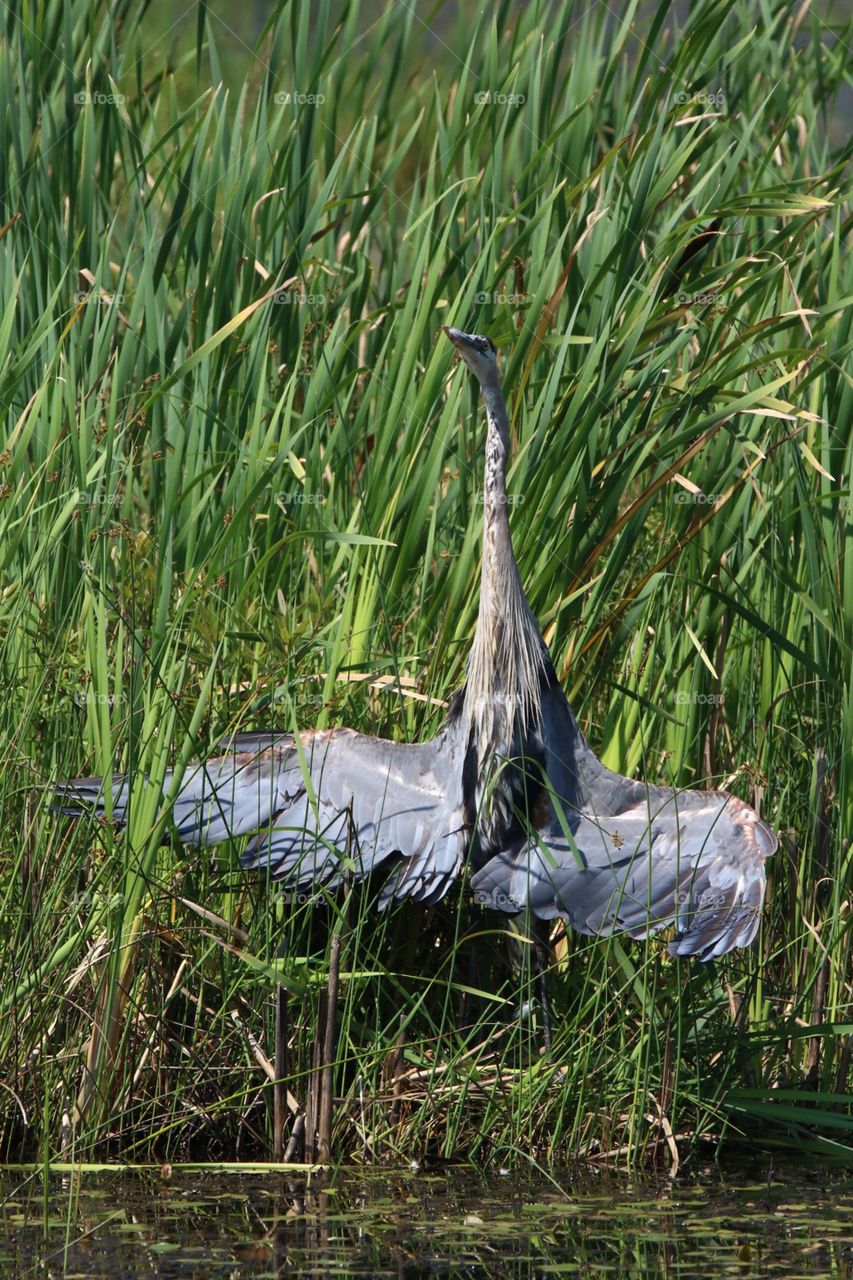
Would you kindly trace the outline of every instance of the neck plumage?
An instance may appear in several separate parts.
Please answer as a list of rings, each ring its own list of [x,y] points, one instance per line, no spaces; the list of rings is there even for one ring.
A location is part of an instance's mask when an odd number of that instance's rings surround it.
[[[496,374],[483,389],[488,421],[483,498],[483,549],[481,587],[478,622],[468,666],[466,707],[471,728],[476,732],[480,759],[495,752],[513,754],[522,749],[526,733],[539,717],[541,702],[541,682],[548,663],[547,650],[524,594],[512,548],[506,488],[506,470],[509,454],[509,434],[507,413]]]

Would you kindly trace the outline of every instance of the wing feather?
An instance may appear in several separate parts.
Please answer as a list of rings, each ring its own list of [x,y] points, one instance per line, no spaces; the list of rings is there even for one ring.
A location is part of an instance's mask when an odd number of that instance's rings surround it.
[[[471,880],[478,901],[511,913],[527,909],[543,919],[564,915],[579,933],[593,935],[624,933],[638,939],[673,925],[677,934],[669,946],[671,954],[709,959],[750,943],[758,930],[765,889],[764,859],[776,850],[776,838],[755,812],[737,798],[723,793],[671,792],[665,801],[657,788],[646,803],[607,818],[571,815],[571,839],[552,815],[547,827],[514,849],[494,856]]]
[[[304,732],[297,741],[291,734],[241,734],[223,743],[225,754],[187,768],[171,812],[176,832],[183,843],[212,845],[233,837],[252,835],[240,861],[244,866],[265,869],[271,878],[295,887],[339,884],[347,872],[359,880],[395,855],[402,861],[383,889],[380,906],[405,896],[434,901],[445,892],[462,867],[469,839],[463,812],[461,731],[455,722],[426,744],[398,744],[345,729]],[[104,781],[96,777],[59,784],[54,807],[69,814],[104,813]],[[131,791],[129,779],[118,776],[108,783],[112,793],[111,812],[117,821],[126,821]],[[163,793],[168,792],[173,775],[166,774]]]

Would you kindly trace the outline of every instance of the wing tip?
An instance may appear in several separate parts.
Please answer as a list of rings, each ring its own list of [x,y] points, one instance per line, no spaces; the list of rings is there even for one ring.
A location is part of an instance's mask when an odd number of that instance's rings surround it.
[[[88,815],[102,813],[104,806],[103,785],[105,780],[101,777],[64,780],[53,785],[52,794],[48,808],[51,813],[79,818]]]
[[[761,917],[761,909],[735,904],[723,921],[713,918],[709,920],[696,919],[688,929],[678,934],[667,946],[668,953],[675,958],[695,958],[704,963],[720,958],[733,950],[747,948],[753,943],[759,928]]]

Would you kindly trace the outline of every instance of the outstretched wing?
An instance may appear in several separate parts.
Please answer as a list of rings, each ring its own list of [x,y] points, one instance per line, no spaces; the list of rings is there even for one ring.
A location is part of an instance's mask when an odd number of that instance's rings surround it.
[[[461,737],[457,724],[450,724],[434,740],[419,744],[398,744],[345,729],[288,734],[247,734],[230,740],[226,754],[188,767],[172,807],[172,817],[178,837],[187,844],[215,844],[235,836],[252,835],[241,860],[244,866],[266,868],[270,876],[295,888],[339,884],[348,870],[356,880],[397,854],[402,860],[383,888],[380,905],[405,896],[432,902],[443,895],[463,864],[467,843],[461,788],[462,762]],[[69,814],[104,811],[103,780],[82,779],[58,785],[54,807]],[[112,815],[117,822],[125,819],[131,788],[129,778],[112,779]],[[164,779],[164,795],[169,790],[171,774]]]
[[[552,810],[548,826],[517,849],[496,855],[471,880],[479,901],[512,913],[527,908],[543,919],[564,916],[578,932],[591,935],[622,933],[638,939],[672,925],[677,933],[668,950],[675,956],[696,955],[704,961],[749,944],[758,930],[765,889],[764,860],[775,851],[778,842],[768,826],[742,801],[725,793],[675,792],[653,787],[645,801],[612,816],[568,814],[564,823],[558,822]]]

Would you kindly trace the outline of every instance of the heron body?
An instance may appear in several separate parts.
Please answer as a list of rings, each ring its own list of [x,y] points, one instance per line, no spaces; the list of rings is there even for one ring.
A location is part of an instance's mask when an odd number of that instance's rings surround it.
[[[453,698],[444,728],[427,743],[401,744],[342,729],[236,735],[215,758],[188,766],[171,812],[177,836],[187,844],[215,844],[234,837],[251,836],[241,860],[296,890],[337,886],[347,874],[357,881],[381,866],[388,870],[378,905],[409,897],[427,903],[439,900],[468,864],[475,897],[483,904],[512,914],[528,911],[541,920],[564,916],[577,931],[588,935],[622,933],[639,938],[671,925],[670,953],[709,959],[752,942],[758,929],[765,890],[764,862],[778,843],[770,829],[746,803],[723,792],[677,789],[628,779],[606,768],[587,745],[557,678],[545,643],[525,597],[512,547],[506,489],[510,434],[491,340],[448,328],[444,331],[480,383],[487,414],[483,503],[483,555],[478,618],[464,688]],[[104,781],[95,777],[58,784],[55,807],[74,815],[105,809]],[[125,820],[133,779],[115,776],[109,783],[112,817]]]

